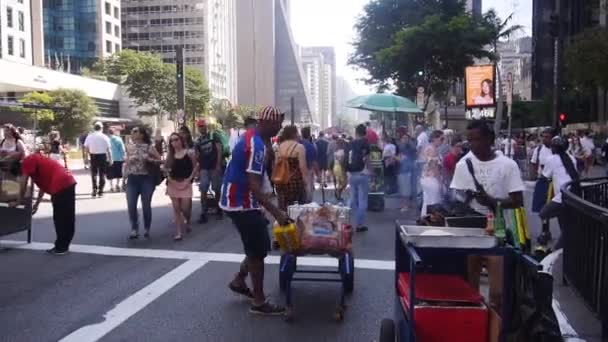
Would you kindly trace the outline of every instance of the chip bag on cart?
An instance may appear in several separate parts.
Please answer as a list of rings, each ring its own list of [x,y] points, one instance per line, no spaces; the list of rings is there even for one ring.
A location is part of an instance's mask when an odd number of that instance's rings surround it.
[[[290,252],[300,254],[322,254],[339,255],[352,250],[352,231],[349,221],[349,208],[326,204],[322,206],[313,203],[304,205],[293,205],[288,208],[289,217],[293,220],[294,224],[283,227],[275,226],[274,232],[276,238],[284,252]]]

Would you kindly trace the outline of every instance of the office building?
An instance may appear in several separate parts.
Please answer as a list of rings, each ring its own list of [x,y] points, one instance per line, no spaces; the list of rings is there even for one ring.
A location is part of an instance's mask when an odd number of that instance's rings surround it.
[[[335,54],[332,47],[305,47],[301,49],[301,56],[305,77],[305,83],[311,103],[311,113],[316,123],[317,121],[322,129],[332,126],[335,115],[336,99],[336,94],[335,89],[336,85],[335,68]]]
[[[184,62],[199,69],[207,79],[212,96],[219,98],[225,98],[235,102],[237,90],[236,63],[236,0],[183,0],[175,1],[170,4],[162,0],[155,0],[143,2],[138,0],[122,0],[122,12],[123,40],[124,48],[160,54],[166,63],[175,63],[175,52],[177,46],[184,46]]]
[[[466,6],[467,10],[471,12],[473,15],[480,16],[482,13],[482,0],[467,0],[466,2]]]
[[[120,0],[95,0],[73,1],[49,0],[43,1],[44,45],[45,65],[50,68],[73,73],[80,73],[83,67],[90,66],[99,59],[120,51],[122,47],[121,41]]]
[[[524,37],[519,39],[499,43],[498,48],[500,59],[498,65],[502,79],[502,94],[507,94],[508,76],[511,73],[513,81],[513,91],[514,95],[518,96],[523,100],[531,100],[531,60],[532,56],[531,49],[531,37]]]
[[[556,14],[556,1],[534,0],[533,5],[533,49],[532,66],[533,72],[532,97],[538,101],[552,96],[554,68],[554,38],[551,34],[550,20],[552,15]],[[608,17],[608,0],[561,0],[561,16],[564,49],[576,40],[576,36],[587,29],[595,27],[607,27]],[[588,119],[595,121],[594,117],[603,122],[608,120],[608,109],[605,105],[604,92],[598,88],[597,95],[593,96],[586,105],[590,112],[597,108],[597,113],[592,113]],[[576,107],[584,106],[579,103]],[[567,85],[567,79],[565,83],[562,85]]]
[[[295,43],[289,22],[287,10],[290,1],[282,0],[238,0],[237,5],[237,38],[238,72],[238,103],[244,105],[262,106],[272,104],[277,106],[287,113],[289,118],[292,97],[294,101],[294,122],[309,125],[318,126],[311,116],[311,103],[305,84],[305,78],[300,56],[300,52]]]
[[[33,64],[32,47],[32,30],[30,4],[30,0],[0,0],[0,59],[13,62],[32,65]]]

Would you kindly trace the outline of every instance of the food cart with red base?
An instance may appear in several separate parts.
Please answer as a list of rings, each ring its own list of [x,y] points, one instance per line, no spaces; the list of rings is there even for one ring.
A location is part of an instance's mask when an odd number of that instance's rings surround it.
[[[396,222],[395,249],[396,262],[394,288],[395,296],[394,318],[382,320],[380,335],[380,342],[437,342],[441,341],[460,342],[469,342],[506,341],[507,333],[513,329],[513,319],[517,305],[514,297],[520,295],[513,287],[514,270],[518,267],[518,276],[528,274],[533,278],[540,272],[541,266],[533,259],[508,245],[498,247],[493,237],[485,236],[483,229],[473,228],[431,227],[409,225],[403,222]],[[487,305],[477,289],[472,288],[467,281],[467,259],[469,255],[499,256],[504,258],[504,267],[502,297],[502,312],[498,313]],[[450,235],[425,234],[431,231],[449,231]],[[519,272],[523,267],[527,272]]]

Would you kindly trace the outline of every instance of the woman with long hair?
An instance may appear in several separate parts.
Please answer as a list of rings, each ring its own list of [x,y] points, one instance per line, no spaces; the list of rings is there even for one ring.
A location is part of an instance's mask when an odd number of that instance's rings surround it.
[[[177,241],[182,240],[184,231],[190,232],[191,213],[193,192],[192,187],[192,182],[198,170],[198,165],[193,151],[187,148],[183,137],[177,133],[172,133],[169,137],[168,153],[165,163],[165,169],[168,176],[167,181],[167,194],[171,199],[174,212],[174,221],[176,225],[176,233],[173,240]]]
[[[281,210],[286,211],[288,206],[297,203],[301,204],[306,202],[307,179],[303,176],[308,174],[308,170],[306,162],[306,154],[305,147],[298,142],[298,131],[296,126],[289,126],[283,128],[281,139],[276,156],[277,163],[281,159],[287,159],[289,167],[289,181],[285,184],[275,184],[278,200],[278,205]]]
[[[126,155],[123,176],[127,179],[126,193],[131,230],[130,239],[137,239],[139,236],[139,230],[137,204],[140,196],[141,196],[144,226],[144,237],[149,238],[152,216],[151,201],[156,186],[154,177],[149,171],[149,167],[150,163],[160,163],[161,157],[153,146],[148,130],[143,126],[132,128],[131,135],[131,141],[126,148]]]
[[[10,124],[5,124],[3,128],[4,128],[4,138],[0,142],[0,160],[11,161],[21,161],[25,157],[26,153],[26,148],[22,138],[19,132],[16,127]]]
[[[428,206],[440,203],[442,200],[442,184],[441,169],[442,163],[438,151],[439,146],[443,143],[444,139],[443,131],[436,130],[431,133],[430,139],[430,143],[423,152],[423,157],[425,161],[425,165],[420,179],[420,183],[423,194],[423,203],[421,213],[421,217],[427,215],[427,210]]]
[[[184,125],[179,128],[178,134],[182,137],[184,142],[187,149],[192,149],[194,145],[194,143],[192,135],[190,129],[185,125]]]
[[[492,80],[488,79],[484,79],[480,86],[481,90],[479,95],[474,97],[474,105],[488,105],[494,103],[494,93],[493,84]]]

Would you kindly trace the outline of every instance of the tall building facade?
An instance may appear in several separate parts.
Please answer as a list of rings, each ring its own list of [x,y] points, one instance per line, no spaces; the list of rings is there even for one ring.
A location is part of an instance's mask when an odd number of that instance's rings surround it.
[[[169,3],[162,0],[141,1],[137,0],[122,0],[122,12],[123,40],[124,48],[160,54],[166,63],[175,63],[176,51],[177,46],[184,46],[184,60],[186,64],[197,68],[206,76],[212,95],[219,98],[226,98],[232,101],[236,101],[236,16],[236,0],[180,0]]]
[[[295,43],[289,22],[288,13],[289,0],[238,0],[237,9],[238,102],[239,104],[257,106],[275,104],[289,115],[292,97],[294,102],[294,121],[303,124],[318,124],[311,116],[311,104],[309,95],[305,85],[305,78],[302,66],[300,52]]]
[[[532,28],[533,32],[532,85],[532,98],[539,100],[552,96],[555,54],[554,53],[554,38],[551,34],[550,24],[552,15],[556,14],[556,8],[557,1],[561,1],[560,18],[561,16],[564,49],[576,40],[577,35],[587,29],[595,27],[608,27],[608,0],[533,0],[533,21]],[[605,105],[604,92],[598,88],[598,93],[592,101],[598,104],[589,104],[589,112],[597,108],[597,119],[601,121],[608,121],[608,109]],[[596,113],[592,113],[589,119],[593,120]]]
[[[83,67],[89,66],[99,59],[120,51],[122,47],[121,40],[120,0],[83,0],[79,1],[45,0],[43,4],[43,22],[45,66],[57,70],[62,70],[73,73],[80,73]]]
[[[474,15],[478,15],[479,17],[482,13],[482,0],[466,0],[467,10],[471,12]]]
[[[0,59],[25,64],[33,64],[32,43],[32,29],[30,4],[30,0],[0,0]]]
[[[332,126],[334,121],[336,104],[336,96],[335,55],[332,47],[305,47],[301,49],[302,58],[302,62],[305,75],[305,84],[309,94],[311,103],[311,113],[316,123],[317,121],[322,129]]]

